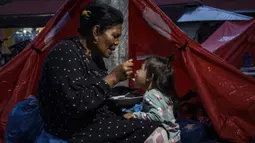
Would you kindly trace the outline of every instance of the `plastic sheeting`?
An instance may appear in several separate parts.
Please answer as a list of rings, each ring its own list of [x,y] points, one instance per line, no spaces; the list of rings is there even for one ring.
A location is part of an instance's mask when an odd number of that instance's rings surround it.
[[[188,38],[163,12],[150,0],[131,0],[129,4],[129,57],[135,59],[135,69],[139,68],[144,58],[153,55],[169,56],[170,54],[174,53],[176,58],[173,63],[173,67],[175,71],[175,85],[180,96],[181,96],[191,90],[198,92],[205,109],[219,135],[224,139],[235,142],[244,143],[248,142],[249,137],[255,136],[255,118],[253,114],[255,110],[255,81],[251,78],[245,76],[235,68],[229,65],[203,48],[197,43]],[[185,49],[185,44],[185,41],[189,41]]]
[[[36,96],[37,85],[40,75],[41,67],[44,60],[50,49],[58,42],[64,37],[69,36],[73,36],[77,35],[77,28],[79,23],[77,23],[79,16],[80,10],[88,3],[92,0],[68,0],[58,11],[54,17],[48,22],[46,26],[42,31],[23,51],[7,64],[4,67],[0,68],[0,89],[1,93],[0,100],[0,139],[4,139],[4,132],[7,120],[9,115],[16,104],[20,101],[26,98],[31,94]]]
[[[255,63],[255,32],[255,19],[252,19],[252,20],[244,22],[232,22],[228,21],[226,22],[220,27],[202,44],[203,48],[204,48],[220,57],[228,63],[238,68],[242,67],[243,65],[243,60],[244,52],[249,52],[252,56],[253,54],[253,63]]]
[[[253,115],[255,108],[255,101],[254,97],[255,93],[255,81],[247,77],[231,66],[220,60],[212,54],[205,50],[197,43],[193,41],[178,28],[160,10],[151,0],[129,0],[129,57],[135,59],[135,69],[139,67],[142,61],[137,59],[142,59],[147,56],[154,55],[169,56],[170,53],[174,53],[176,58],[173,64],[175,72],[176,88],[181,96],[192,89],[198,92],[201,98],[203,104],[214,126],[222,138],[232,141],[246,143],[249,136],[255,136],[255,119]],[[9,114],[17,102],[22,100],[31,94],[35,95],[38,80],[41,69],[42,63],[49,50],[60,40],[66,36],[72,36],[77,34],[76,29],[78,25],[78,15],[80,10],[90,0],[68,0],[64,5],[49,22],[45,28],[22,52],[0,70],[0,89],[1,93],[0,100],[0,132],[1,138],[3,138],[5,125]],[[187,47],[180,51],[180,47],[183,46],[186,40],[188,41]]]
[[[40,135],[43,129],[43,125],[44,125],[43,121],[40,115],[39,105],[39,101],[36,97],[32,95],[28,97],[28,99],[21,102],[16,105],[9,116],[6,128],[5,137],[5,142],[7,143],[11,143],[28,142],[33,143],[36,139],[36,137]]]

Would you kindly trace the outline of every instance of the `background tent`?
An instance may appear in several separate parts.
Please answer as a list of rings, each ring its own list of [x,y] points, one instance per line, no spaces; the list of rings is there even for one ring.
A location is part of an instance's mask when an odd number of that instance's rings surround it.
[[[203,48],[204,48],[211,52],[216,54],[218,56],[223,59],[228,63],[238,68],[239,70],[243,65],[243,56],[245,51],[248,51],[252,56],[253,54],[253,63],[255,63],[255,57],[254,59],[255,53],[255,19],[245,22],[232,22],[228,21],[226,22],[217,30],[202,44]]]
[[[198,92],[208,114],[221,137],[230,141],[241,142],[246,143],[249,136],[255,136],[255,120],[253,114],[255,110],[255,101],[254,97],[255,93],[255,81],[245,76],[235,69],[205,50],[197,43],[191,40],[167,18],[151,0],[130,0],[129,5],[129,46],[130,58],[135,58],[135,65],[137,69],[139,65],[144,57],[154,54],[166,56],[173,52],[177,57],[173,64],[176,74],[176,84],[178,92],[181,95],[192,89]],[[1,92],[0,103],[0,117],[1,137],[3,138],[5,125],[8,115],[17,102],[21,101],[30,94],[36,94],[36,88],[42,63],[49,50],[61,39],[65,36],[76,35],[77,20],[80,9],[90,1],[82,0],[68,0],[65,4],[50,21],[42,32],[16,58],[0,69],[0,88]],[[179,48],[184,45],[186,40],[188,41],[186,48]]]
[[[255,136],[255,119],[253,115],[255,108],[255,81],[251,78],[247,77],[231,66],[227,64],[203,48],[197,43],[191,40],[176,26],[172,22],[165,14],[161,12],[157,6],[148,0],[131,0],[129,7],[129,50],[130,58],[135,58],[135,68],[137,69],[144,58],[151,55],[169,56],[172,52],[177,57],[173,64],[175,71],[176,86],[179,94],[192,89],[199,93],[202,102],[212,122],[218,133],[222,138],[232,142],[247,143],[249,138]],[[186,49],[179,48],[185,45],[186,39],[188,42]]]

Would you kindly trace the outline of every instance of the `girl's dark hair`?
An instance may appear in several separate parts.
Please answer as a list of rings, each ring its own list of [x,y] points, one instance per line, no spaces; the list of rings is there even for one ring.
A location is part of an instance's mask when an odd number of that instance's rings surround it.
[[[174,108],[175,111],[173,112],[176,112],[175,108],[177,110],[179,98],[174,85],[174,72],[171,66],[169,59],[162,57],[156,56],[154,57],[150,57],[146,59],[144,63],[146,72],[147,72],[147,78],[152,78],[153,87],[160,91],[161,92],[165,95],[170,95],[171,98],[173,102]]]
[[[100,32],[103,32],[109,28],[116,25],[123,24],[123,14],[118,10],[108,5],[104,4],[94,3],[92,3],[88,5],[80,12],[80,27],[78,28],[78,32],[83,36],[85,37],[91,35],[93,27],[96,25],[99,25],[100,27]],[[87,14],[84,14],[84,12],[87,12]]]

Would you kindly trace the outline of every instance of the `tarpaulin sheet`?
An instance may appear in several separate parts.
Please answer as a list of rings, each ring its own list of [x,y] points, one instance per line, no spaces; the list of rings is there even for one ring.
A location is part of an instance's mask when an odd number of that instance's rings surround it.
[[[255,110],[255,80],[244,75],[235,68],[201,47],[202,46],[190,39],[179,29],[151,0],[131,0],[129,4],[129,57],[135,59],[135,68],[138,69],[144,58],[153,55],[169,56],[170,54],[174,53],[176,57],[175,61],[173,63],[173,67],[175,71],[175,80],[177,91],[181,96],[188,91],[192,89],[196,91],[199,94],[204,107],[214,126],[217,131],[222,138],[230,141],[242,143],[247,143],[249,137],[255,136],[255,117],[253,114]],[[181,51],[179,48],[185,45],[185,41],[188,41],[187,47]]]
[[[135,68],[137,69],[143,58],[150,55],[156,55],[167,56],[171,53],[175,54],[176,58],[173,64],[175,75],[176,86],[180,96],[192,89],[198,92],[205,108],[216,129],[222,138],[237,142],[246,143],[249,136],[255,136],[255,119],[253,115],[255,108],[255,101],[254,97],[255,81],[247,77],[231,66],[220,60],[212,54],[190,39],[179,29],[172,22],[151,0],[129,0],[129,57],[135,59]],[[66,36],[77,35],[76,31],[79,11],[89,0],[68,0],[65,4],[49,22],[44,30],[18,56],[0,70],[0,89],[1,93],[0,100],[0,124],[1,130],[0,135],[3,138],[6,121],[9,114],[17,102],[22,100],[31,94],[36,95],[36,89],[41,69],[42,63],[49,50],[61,39]],[[183,46],[186,40],[188,41],[187,47],[181,51],[179,47]]]
[[[242,22],[232,22],[228,21],[226,22],[220,27],[202,44],[203,48],[204,48],[220,57],[228,63],[236,67],[237,68],[239,68],[243,66],[243,60],[244,52],[249,52],[252,56],[253,54],[253,62],[255,65],[255,19],[251,19],[253,20]]]
[[[0,139],[4,137],[4,132],[7,120],[8,117],[11,111],[17,103],[26,98],[31,94],[36,95],[37,84],[39,79],[41,70],[42,64],[46,56],[51,48],[64,37],[69,36],[73,36],[77,35],[78,20],[81,8],[82,8],[92,0],[68,0],[58,11],[53,18],[49,21],[44,29],[39,34],[25,49],[6,65],[0,68],[0,131]]]

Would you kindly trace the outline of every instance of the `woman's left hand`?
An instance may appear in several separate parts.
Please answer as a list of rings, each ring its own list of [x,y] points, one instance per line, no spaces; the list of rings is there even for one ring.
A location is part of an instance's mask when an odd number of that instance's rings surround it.
[[[130,119],[135,117],[134,116],[133,113],[127,113],[122,116],[126,119]]]

